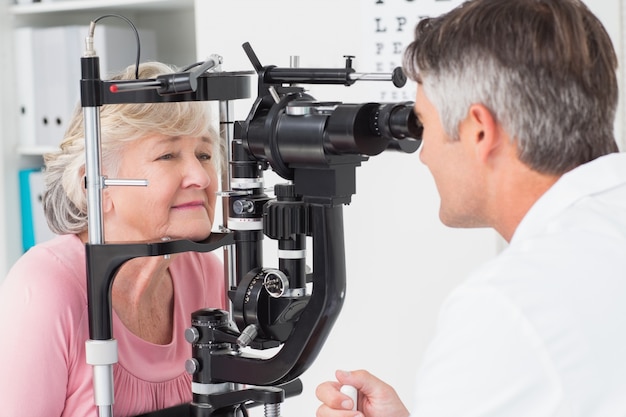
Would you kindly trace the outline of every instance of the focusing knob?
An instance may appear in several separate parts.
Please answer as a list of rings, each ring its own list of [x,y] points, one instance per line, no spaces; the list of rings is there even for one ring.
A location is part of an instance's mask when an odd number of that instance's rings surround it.
[[[249,213],[253,213],[255,208],[254,204],[252,201],[243,199],[238,199],[240,200],[235,200],[233,203],[233,210],[235,214],[239,215]]]
[[[295,189],[293,184],[283,184],[275,186],[275,191],[277,199],[267,203],[264,208],[263,232],[269,237],[276,240],[283,239],[289,239],[296,234],[306,234],[308,230],[308,206],[298,199],[295,195]]]
[[[395,87],[400,88],[404,87],[407,81],[407,78],[403,71],[401,67],[397,67],[393,70],[392,75],[392,83],[393,83]]]
[[[242,348],[247,347],[255,339],[258,334],[258,326],[254,324],[249,324],[251,325],[246,326],[237,339],[237,344]]]
[[[294,184],[284,183],[282,184],[275,184],[274,188],[275,195],[279,201],[295,201],[296,199],[295,188]]]
[[[192,344],[198,341],[200,336],[199,332],[196,327],[191,327],[186,329],[184,335],[186,340],[191,344]]]
[[[185,368],[186,372],[192,375],[198,372],[200,368],[200,365],[197,359],[193,358],[189,359],[187,359],[185,363]]]
[[[285,273],[279,270],[275,269],[267,270],[265,275],[263,284],[266,290],[271,297],[275,298],[279,298],[285,294],[289,289],[289,281]]]

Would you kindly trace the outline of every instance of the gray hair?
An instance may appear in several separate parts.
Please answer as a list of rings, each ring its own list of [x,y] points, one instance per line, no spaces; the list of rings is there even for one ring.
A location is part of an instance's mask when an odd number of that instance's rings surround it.
[[[107,170],[109,174],[115,175],[120,152],[122,152],[125,144],[143,137],[158,134],[170,136],[205,136],[213,139],[214,143],[219,144],[219,138],[214,128],[208,104],[201,102],[181,102],[179,103],[157,103],[115,104],[102,106],[100,113],[102,168]],[[77,106],[59,150],[44,155],[46,190],[43,197],[44,212],[50,229],[57,234],[76,234],[87,230],[87,200],[84,185],[85,155],[85,144],[82,108]],[[159,75],[176,72],[175,68],[156,62],[141,64],[139,68],[139,78],[144,79],[154,78]],[[134,64],[111,79],[128,80],[136,78]],[[216,153],[214,161],[219,161],[220,148],[216,145]]]
[[[416,29],[415,39],[405,52],[404,66],[409,76],[422,82],[425,94],[439,111],[446,134],[458,140],[458,125],[466,117],[470,104],[479,103],[487,107],[511,137],[517,142],[520,160],[536,171],[551,174],[560,174],[602,155],[617,151],[613,130],[618,96],[616,72],[617,60],[610,38],[597,18],[578,0],[476,0],[467,2],[447,14],[437,18],[421,20]]]

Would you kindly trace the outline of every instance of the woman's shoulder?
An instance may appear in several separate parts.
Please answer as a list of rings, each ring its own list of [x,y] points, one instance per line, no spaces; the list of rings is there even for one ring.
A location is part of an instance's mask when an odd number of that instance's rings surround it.
[[[31,248],[21,256],[11,268],[5,278],[3,287],[27,287],[42,293],[66,293],[72,289],[84,293],[86,287],[85,276],[86,272],[84,246],[79,238],[74,235],[61,235]]]
[[[36,268],[64,267],[68,269],[84,270],[85,260],[85,247],[78,235],[68,234],[66,235],[59,235],[47,241],[37,244],[24,253],[17,262],[15,266],[28,266]]]

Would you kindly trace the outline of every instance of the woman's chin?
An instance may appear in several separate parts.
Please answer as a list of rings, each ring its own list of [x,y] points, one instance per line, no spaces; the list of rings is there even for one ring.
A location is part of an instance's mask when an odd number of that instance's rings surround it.
[[[188,232],[189,233],[182,233],[176,237],[172,236],[172,240],[182,240],[201,241],[207,239],[211,233],[211,229],[202,230],[198,228]]]

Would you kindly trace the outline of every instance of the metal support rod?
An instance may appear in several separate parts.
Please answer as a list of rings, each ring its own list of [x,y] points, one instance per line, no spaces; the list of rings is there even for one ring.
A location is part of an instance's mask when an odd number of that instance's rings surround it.
[[[102,199],[102,188],[103,186],[101,172],[100,147],[100,111],[99,107],[85,107],[83,110],[85,129],[85,168],[88,209],[88,225],[89,243],[94,244],[100,244],[104,243],[104,236],[101,203]]]
[[[233,138],[234,108],[232,101],[224,100],[219,102],[220,141],[221,149],[221,183],[222,191],[231,190],[231,171],[228,163],[232,160],[232,142]],[[235,253],[233,245],[224,246],[223,258],[224,264],[224,270],[227,288],[236,287],[235,266]],[[229,205],[229,194],[224,192],[222,200],[222,211],[223,227],[228,229]],[[231,305],[229,311],[232,317],[233,311]]]
[[[348,79],[356,81],[392,81],[392,74],[388,73],[358,73],[354,73],[348,74]]]
[[[83,112],[85,131],[85,167],[88,209],[88,238],[90,244],[104,244],[104,233],[101,202],[102,198],[103,178],[101,174],[100,137],[100,107],[84,107]],[[117,362],[117,345],[115,340],[98,341],[99,343],[89,340],[86,344],[86,351],[88,358],[96,358],[88,361],[93,367],[93,379],[95,402],[98,408],[99,417],[113,417],[114,390],[113,377],[113,364]]]
[[[111,179],[105,178],[103,181],[104,186],[148,186],[148,181],[144,179]]]

